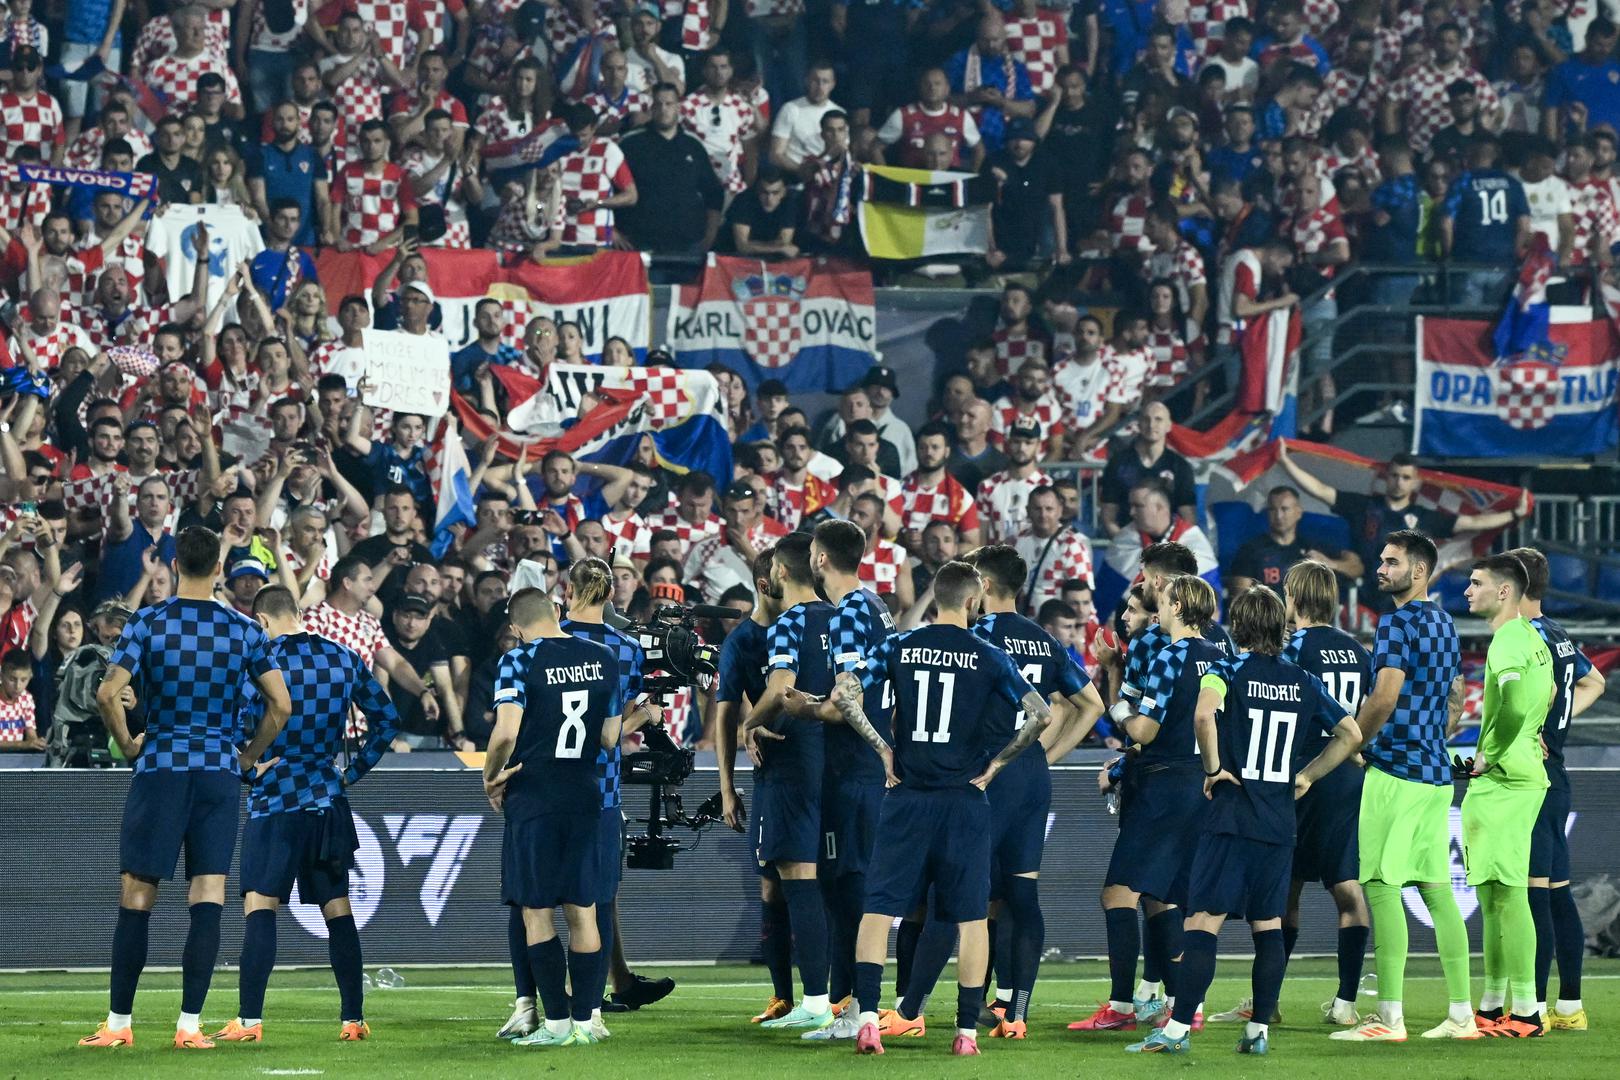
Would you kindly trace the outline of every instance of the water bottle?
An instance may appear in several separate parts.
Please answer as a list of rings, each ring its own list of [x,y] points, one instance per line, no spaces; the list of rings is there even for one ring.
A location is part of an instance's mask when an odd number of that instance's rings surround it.
[[[376,975],[375,984],[379,989],[398,989],[404,987],[405,981],[394,969],[387,967],[379,969]]]
[[[1375,973],[1367,973],[1361,979],[1359,985],[1359,993],[1363,996],[1376,998],[1378,993],[1377,984],[1377,977]]]
[[[1119,812],[1120,799],[1118,790],[1115,788],[1109,790],[1105,796],[1105,802],[1108,813],[1113,816],[1117,816]]]
[[[373,981],[371,976],[363,973],[362,978],[362,985],[363,993],[368,993],[375,988]]]

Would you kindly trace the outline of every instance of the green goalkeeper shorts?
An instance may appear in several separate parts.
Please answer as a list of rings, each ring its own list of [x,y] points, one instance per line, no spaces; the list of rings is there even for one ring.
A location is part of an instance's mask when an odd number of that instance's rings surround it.
[[[1510,788],[1483,778],[1476,778],[1470,783],[1462,804],[1463,844],[1468,883],[1473,887],[1489,881],[1516,887],[1528,886],[1532,833],[1547,791],[1543,788]]]
[[[1367,768],[1361,799],[1358,836],[1361,882],[1380,881],[1394,885],[1447,882],[1451,881],[1449,812],[1453,793],[1452,785],[1434,785],[1396,778],[1375,768]]]

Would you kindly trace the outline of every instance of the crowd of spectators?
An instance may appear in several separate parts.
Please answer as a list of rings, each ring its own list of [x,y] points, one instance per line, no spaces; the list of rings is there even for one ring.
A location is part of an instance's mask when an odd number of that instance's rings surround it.
[[[991,540],[1016,544],[1030,564],[1029,610],[1085,655],[1098,627],[1090,590],[1103,550],[1173,536],[1204,552],[1188,464],[1165,445],[1170,423],[1204,399],[1206,365],[1232,383],[1243,334],[1261,314],[1298,305],[1309,332],[1307,394],[1331,395],[1333,279],[1351,259],[1411,268],[1373,282],[1383,303],[1423,297],[1436,259],[1472,267],[1446,278],[1457,302],[1488,303],[1505,287],[1507,264],[1540,242],[1567,267],[1609,267],[1620,226],[1615,124],[1620,123],[1620,65],[1609,7],[1552,0],[1058,0],[664,0],[660,3],[368,0],[214,0],[167,8],[157,0],[11,0],[0,28],[0,117],[9,159],[155,176],[151,197],[0,177],[0,288],[6,292],[0,432],[0,746],[38,746],[50,729],[58,665],[77,648],[114,638],[128,610],[171,595],[173,533],[198,521],[222,532],[223,601],[245,611],[267,580],[301,597],[309,628],[357,648],[403,704],[405,747],[481,745],[506,594],[588,555],[611,563],[618,609],[641,614],[659,597],[750,606],[752,556],[775,537],[832,514],[858,522],[871,539],[861,576],[906,621],[925,617],[932,573],[957,552]],[[895,415],[896,374],[875,366],[828,417],[807,416],[781,387],[718,370],[736,454],[733,476],[677,475],[646,445],[629,466],[586,463],[561,452],[513,462],[493,440],[469,440],[478,521],[434,551],[429,422],[360,405],[350,352],[369,326],[433,334],[439,315],[420,250],[485,246],[513,261],[612,246],[678,257],[716,250],[769,259],[813,251],[863,257],[854,211],[868,163],[979,172],[995,180],[992,239],[973,269],[1005,280],[994,330],[949,359],[923,427]],[[262,230],[265,247],[210,304],[206,261],[181,296],[146,238],[173,205],[233,205]],[[490,369],[579,361],[579,328],[534,318],[512,345],[494,301],[478,307],[476,340],[453,357],[455,387],[500,418],[511,405]],[[368,296],[327,296],[311,253],[320,248],[394,255]],[[1042,463],[1080,458],[1102,469],[1097,529],[1081,529],[1080,490]],[[269,425],[269,446],[249,460],[223,451],[218,430],[246,416]],[[703,740],[703,711],[682,700],[670,714],[683,740]],[[1100,291],[1119,298],[1106,322],[1074,300]],[[635,363],[625,342],[608,342],[605,363]]]

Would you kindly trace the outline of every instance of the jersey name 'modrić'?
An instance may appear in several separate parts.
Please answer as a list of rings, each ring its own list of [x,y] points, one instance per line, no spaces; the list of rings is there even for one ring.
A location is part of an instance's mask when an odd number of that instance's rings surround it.
[[[916,665],[932,667],[951,667],[977,670],[979,657],[974,652],[959,652],[933,648],[919,647],[901,648],[902,663],[909,665]]]
[[[548,668],[546,671],[547,685],[560,685],[602,680],[602,664],[598,661],[569,666]]]
[[[1296,702],[1300,700],[1298,687],[1293,685],[1279,685],[1263,682],[1249,681],[1246,686],[1246,695],[1252,698],[1275,701]]]

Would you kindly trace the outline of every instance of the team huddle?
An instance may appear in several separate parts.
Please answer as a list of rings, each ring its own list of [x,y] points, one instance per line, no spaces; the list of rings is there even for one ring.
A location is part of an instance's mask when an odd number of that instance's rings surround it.
[[[1128,742],[1101,780],[1118,798],[1120,828],[1102,892],[1110,997],[1071,1031],[1144,1031],[1130,1052],[1185,1054],[1201,1026],[1223,921],[1245,919],[1255,942],[1251,997],[1209,1020],[1242,1023],[1239,1053],[1266,1054],[1307,883],[1320,881],[1339,909],[1339,987],[1322,1014],[1340,1041],[1404,1041],[1405,887],[1416,886],[1432,922],[1451,1005],[1425,1038],[1527,1037],[1587,1027],[1579,990],[1583,934],[1570,892],[1563,747],[1570,720],[1602,695],[1603,679],[1539,607],[1549,579],[1543,555],[1523,548],[1476,562],[1466,598],[1490,627],[1483,719],[1473,759],[1449,759],[1446,742],[1462,710],[1461,649],[1451,618],[1427,598],[1440,555],[1421,531],[1388,535],[1376,579],[1392,602],[1370,654],[1336,624],[1340,590],[1333,570],[1307,559],[1287,570],[1281,595],[1260,584],[1229,598],[1223,627],[1193,552],[1173,541],[1148,546],[1120,620],[1125,636],[1103,635],[1096,683],[1062,642],[1017,611],[1029,568],[1014,547],[986,545],[936,572],[933,622],[902,631],[858,575],[867,536],[852,522],[833,520],[785,537],[753,561],[754,612],[725,638],[714,697],[722,790],[732,797],[732,758],[744,749],[755,766],[749,834],[760,879],[762,948],[773,991],[756,1024],[881,1055],[884,1038],[924,1037],[929,998],[954,949],[959,977],[951,1054],[978,1055],[978,1028],[988,1020],[991,1037],[1025,1039],[1045,936],[1038,881],[1051,797],[1050,767],[1075,749],[1105,714]],[[322,907],[340,999],[340,1039],[365,1040],[360,943],[347,895],[357,836],[345,792],[381,758],[399,722],[385,691],[348,648],[304,632],[290,592],[263,588],[248,619],[212,601],[221,539],[198,526],[177,538],[178,594],[128,621],[97,698],[110,733],[134,768],[121,835],[122,896],[113,941],[109,1016],[83,1046],[132,1045],[131,1015],[159,881],[173,876],[184,848],[190,909],[176,1047],[262,1039],[266,987],[275,963],[276,909],[293,895]],[[503,818],[502,879],[517,1005],[500,1036],[529,1047],[600,1042],[623,844],[619,789],[621,740],[661,715],[644,696],[641,646],[603,621],[613,574],[590,557],[569,568],[567,617],[548,591],[524,588],[508,600],[508,631],[518,644],[500,660],[483,786]],[[240,866],[245,921],[238,1016],[210,1037],[199,1022],[219,947],[225,883],[236,848],[241,781],[249,788]],[[1467,933],[1451,889],[1449,812],[1456,777],[1467,776],[1462,847],[1483,915],[1485,991],[1474,1007]],[[1354,1009],[1370,927],[1376,925],[1377,1011],[1363,1018]],[[134,680],[149,703],[147,733],[131,738],[121,694]],[[899,919],[893,1007],[882,1007],[890,931]],[[1549,1013],[1545,987],[1556,955],[1562,985]],[[339,768],[347,733],[363,730],[359,751]]]

